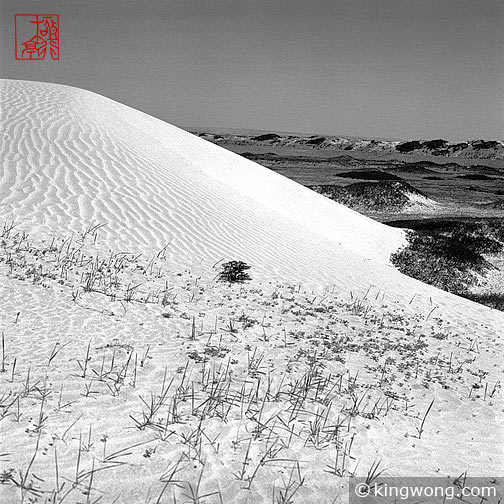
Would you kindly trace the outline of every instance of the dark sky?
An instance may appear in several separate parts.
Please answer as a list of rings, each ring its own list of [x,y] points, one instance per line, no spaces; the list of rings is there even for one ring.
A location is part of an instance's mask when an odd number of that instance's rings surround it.
[[[92,90],[178,125],[189,127],[205,126],[395,138],[498,139],[504,138],[504,0],[88,0],[2,0],[0,68],[1,77],[57,82]],[[61,61],[14,61],[14,13],[58,13],[61,19]]]

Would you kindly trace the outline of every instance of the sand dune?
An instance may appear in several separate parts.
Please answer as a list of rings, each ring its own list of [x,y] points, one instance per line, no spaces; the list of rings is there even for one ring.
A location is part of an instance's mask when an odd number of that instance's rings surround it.
[[[140,112],[92,93],[65,86],[24,82],[5,81],[2,88],[5,127],[4,166],[1,182],[3,215],[26,220],[53,230],[81,229],[91,223],[106,223],[111,244],[132,247],[162,246],[169,240],[185,254],[246,254],[249,260],[256,256],[262,260],[264,251],[270,249],[270,256],[264,259],[276,263],[275,256],[301,232],[315,249],[318,236],[334,244],[335,254],[342,246],[352,253],[386,262],[389,254],[404,241],[401,231],[388,229],[349,210],[312,194],[301,186],[255,164],[179,129]],[[297,255],[302,244],[293,242]],[[263,243],[261,251],[252,243]]]
[[[169,243],[170,260],[184,264],[204,260],[212,264],[222,258],[243,259],[271,278],[292,279],[293,272],[298,281],[365,289],[372,285],[387,287],[400,298],[409,299],[415,292],[422,291],[426,297],[448,298],[443,293],[435,292],[395,272],[389,265],[389,255],[405,243],[404,232],[382,225],[250,161],[146,114],[88,91],[61,85],[23,81],[2,80],[2,120],[3,142],[0,178],[0,218],[13,220],[38,232],[62,235],[82,231],[94,224],[103,224],[104,241],[112,250],[139,250],[159,249]]]
[[[148,115],[88,91],[54,84],[5,80],[1,82],[2,156],[0,171],[0,330],[6,337],[0,377],[0,435],[2,439],[0,500],[28,502],[29,497],[70,496],[64,502],[150,502],[175,502],[173,495],[181,488],[177,502],[185,502],[202,472],[202,493],[209,492],[208,502],[267,503],[277,496],[291,476],[297,502],[347,502],[344,490],[347,475],[365,472],[379,459],[392,475],[486,475],[502,467],[503,457],[494,447],[502,438],[501,356],[504,314],[422,284],[399,273],[389,263],[389,255],[406,242],[403,231],[384,226],[246,159]],[[249,262],[252,281],[242,286],[216,282],[215,264],[223,258]],[[436,401],[422,435],[415,434],[432,399]],[[166,478],[179,460],[179,488]],[[162,402],[151,418],[144,420],[149,400]],[[103,224],[97,235],[84,233],[90,226]],[[172,390],[165,389],[164,375],[175,379]],[[11,233],[2,225],[11,221],[18,223]],[[322,420],[333,427],[316,431]],[[102,282],[93,288],[90,278]]]

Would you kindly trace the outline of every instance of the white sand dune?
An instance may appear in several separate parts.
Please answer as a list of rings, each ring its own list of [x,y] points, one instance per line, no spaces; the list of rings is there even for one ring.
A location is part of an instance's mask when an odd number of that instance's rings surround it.
[[[389,263],[390,254],[405,243],[404,232],[375,222],[248,160],[136,110],[90,92],[56,84],[3,80],[1,86],[0,224],[14,220],[31,238],[6,238],[0,270],[0,332],[6,333],[6,373],[0,373],[0,434],[3,442],[0,471],[18,468],[38,474],[32,483],[62,495],[57,478],[67,478],[67,490],[76,472],[76,452],[83,467],[104,469],[95,477],[104,502],[171,502],[172,486],[163,498],[163,474],[180,454],[192,460],[194,447],[187,452],[187,429],[197,427],[208,390],[201,385],[210,369],[234,390],[224,422],[212,411],[203,419],[207,437],[203,440],[208,491],[221,490],[226,502],[267,503],[291,467],[261,466],[260,457],[268,442],[258,436],[250,454],[255,480],[245,466],[247,441],[260,424],[252,392],[241,402],[250,387],[278,386],[278,399],[264,399],[264,415],[271,415],[270,434],[289,460],[298,460],[309,476],[295,502],[346,502],[346,496],[334,500],[342,486],[338,474],[328,475],[327,466],[334,462],[334,446],[347,449],[351,435],[353,451],[340,475],[348,475],[355,466],[364,473],[378,458],[395,475],[456,475],[468,469],[475,476],[502,468],[503,456],[495,447],[502,439],[501,361],[504,314],[438,290],[400,274]],[[82,292],[86,261],[56,270],[57,259],[42,259],[37,248],[57,237],[57,247],[64,248],[63,238],[98,224],[106,225],[99,231],[98,251],[141,253],[147,258],[167,244],[166,259],[154,262],[159,274],[139,259],[127,263],[118,290],[138,281],[170,294],[170,303],[130,303],[100,291]],[[330,344],[345,357],[324,361],[331,375],[327,398],[337,386],[334,377],[344,376],[349,389],[334,397],[334,421],[344,417],[346,438],[324,450],[305,434],[311,421],[328,406],[311,399],[291,420],[295,383],[302,383],[306,357]],[[179,388],[150,427],[139,429],[134,420],[146,405],[139,400],[159,393],[165,371],[178,380]],[[249,262],[253,281],[238,288],[213,281],[215,263],[224,258]],[[355,394],[379,393],[378,404],[393,404],[390,412],[344,414]],[[31,493],[14,477],[5,476],[0,492],[11,503],[20,491],[26,502]],[[187,364],[193,381],[192,399],[202,406],[189,411],[190,401],[182,399],[181,369]],[[413,435],[432,398],[436,401],[421,440]],[[195,356],[221,352],[204,369]],[[117,365],[126,361],[135,354],[122,380],[117,379]],[[85,502],[85,487],[77,481],[71,489]],[[34,427],[45,404],[47,418],[42,429]],[[105,455],[124,448],[116,466]],[[200,472],[199,454],[184,470]],[[251,359],[256,351],[264,356],[253,373]],[[162,421],[174,432],[160,441]],[[89,341],[89,371],[82,373],[85,353]],[[180,400],[180,421],[173,420],[175,400]],[[221,373],[223,361],[233,368],[229,376]],[[35,281],[38,268],[52,274]],[[41,388],[52,390],[41,405]],[[247,479],[232,476],[244,466]],[[389,371],[391,390],[383,391]],[[247,327],[245,314],[257,320]],[[240,331],[228,325],[240,319]],[[382,371],[368,371],[382,362]],[[43,253],[57,255],[58,248]]]
[[[32,82],[4,81],[2,86],[4,142],[2,184],[2,214],[55,231],[81,230],[91,223],[106,223],[109,242],[124,247],[160,247],[172,240],[172,245],[180,254],[217,256],[232,254],[244,255],[249,260],[270,262],[278,268],[283,262],[290,269],[294,257],[311,252],[313,258],[320,253],[317,243],[320,239],[333,245],[332,257],[340,257],[342,247],[352,254],[386,263],[391,251],[403,243],[403,233],[385,227],[316,195],[299,185],[252,162],[148,115],[90,92],[66,86]]]
[[[168,245],[172,261],[184,264],[205,260],[212,264],[222,258],[245,260],[258,270],[271,277],[345,288],[349,291],[374,285],[408,301],[415,294],[443,302],[453,298],[402,276],[389,266],[389,255],[405,243],[404,233],[367,218],[253,162],[141,112],[91,92],[67,86],[27,81],[2,80],[2,161],[0,169],[0,218],[14,220],[33,231],[62,235],[83,230],[94,224],[104,224],[104,240],[112,250],[143,251]]]

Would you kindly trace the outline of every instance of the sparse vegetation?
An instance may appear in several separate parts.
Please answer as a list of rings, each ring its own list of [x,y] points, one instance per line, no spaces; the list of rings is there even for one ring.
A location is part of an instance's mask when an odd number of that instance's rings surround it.
[[[148,483],[138,489],[139,501],[214,503],[245,501],[257,493],[277,504],[313,502],[314,482],[323,478],[328,491],[341,487],[342,477],[361,475],[372,483],[382,472],[381,454],[366,453],[366,445],[388,420],[401,418],[403,431],[393,439],[415,455],[411,439],[427,448],[433,442],[431,424],[434,409],[418,399],[430,388],[454,389],[458,401],[483,401],[489,409],[500,405],[501,384],[489,376],[486,361],[478,362],[480,344],[475,336],[444,323],[428,310],[408,313],[384,302],[385,293],[371,285],[361,293],[339,291],[334,286],[322,293],[290,284],[243,284],[232,289],[216,281],[211,267],[203,274],[173,272],[162,253],[146,259],[137,254],[109,255],[107,271],[94,247],[96,239],[91,234],[74,246],[62,238],[42,244],[13,228],[0,238],[0,273],[36,292],[50,292],[63,320],[68,317],[75,332],[45,335],[45,327],[31,327],[24,309],[16,305],[3,326],[0,384],[0,422],[17,434],[14,442],[30,449],[0,458],[0,483],[4,494],[25,503],[112,502],[119,498],[116,483],[133,468],[140,468]],[[27,358],[12,341],[21,341],[29,330],[42,350]],[[96,329],[89,335],[75,322],[83,312],[92,319],[94,328],[105,327],[110,333]],[[220,266],[234,275],[249,270],[242,261],[231,261]],[[85,291],[89,272],[97,279]],[[121,327],[134,327],[132,336]],[[40,271],[34,283],[32,270]]]
[[[448,142],[448,141],[441,139],[435,139],[437,140],[432,140],[425,142],[425,146],[427,149],[434,150],[441,149],[447,146]]]
[[[407,153],[424,148],[425,144],[424,142],[420,141],[410,141],[408,142],[404,142],[396,146],[396,150],[402,153]]]
[[[379,211],[401,211],[411,203],[411,196],[421,196],[426,198],[425,195],[406,182],[386,181],[381,182],[360,182],[341,187],[333,185],[310,186],[311,189],[327,197],[352,208],[360,211],[365,210],[378,212]]]
[[[338,177],[358,179],[366,180],[381,181],[389,180],[398,181],[402,180],[398,176],[388,172],[380,170],[372,170],[360,169],[353,171],[338,173]]]
[[[487,301],[490,306],[497,307],[500,303],[498,295],[478,296],[470,293],[470,288],[475,282],[477,273],[483,273],[492,267],[486,258],[484,254],[496,254],[504,248],[504,223],[478,221],[474,222],[439,221],[425,223],[419,222],[416,231],[408,232],[408,245],[391,256],[391,261],[402,272],[424,282],[442,289],[474,300]]]
[[[273,133],[266,133],[268,134],[264,134],[253,137],[252,140],[259,141],[269,141],[276,140],[281,138],[280,135]]]
[[[323,143],[326,139],[325,137],[316,137],[308,140],[306,142],[307,145],[319,145]]]
[[[488,149],[494,149],[499,147],[500,146],[499,142],[495,141],[489,141],[479,140],[472,143],[472,147],[477,150]]]

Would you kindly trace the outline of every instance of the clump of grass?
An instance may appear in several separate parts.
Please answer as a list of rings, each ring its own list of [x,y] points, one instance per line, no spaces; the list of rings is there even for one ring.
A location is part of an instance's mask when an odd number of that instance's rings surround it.
[[[245,271],[251,268],[249,265],[242,261],[237,261],[233,260],[222,264],[222,268],[219,274],[219,280],[224,281],[231,283],[242,283],[251,279],[250,275]]]

